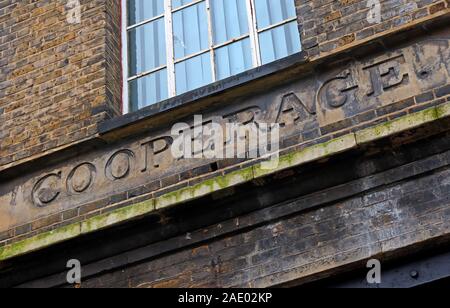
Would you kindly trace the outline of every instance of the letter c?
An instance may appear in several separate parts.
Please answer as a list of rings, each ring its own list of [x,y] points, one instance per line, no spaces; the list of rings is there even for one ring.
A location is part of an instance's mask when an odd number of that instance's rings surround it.
[[[32,193],[32,199],[34,204],[38,207],[44,207],[48,205],[56,199],[60,195],[60,191],[58,187],[60,185],[61,177],[61,172],[49,174],[43,177],[37,182],[33,188]]]

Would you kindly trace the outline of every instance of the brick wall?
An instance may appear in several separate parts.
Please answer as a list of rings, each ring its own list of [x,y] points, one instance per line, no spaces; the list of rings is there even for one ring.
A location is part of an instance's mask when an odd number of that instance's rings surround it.
[[[14,259],[3,262],[0,271],[0,286],[21,286],[50,287],[66,285],[67,260],[78,259],[83,266],[82,287],[203,287],[212,286],[225,287],[250,286],[263,287],[289,283],[289,285],[305,282],[365,266],[368,259],[377,258],[386,266],[390,262],[448,242],[450,227],[450,133],[437,133],[442,123],[414,130],[417,140],[411,140],[411,131],[368,145],[366,149],[343,154],[305,166],[298,166],[220,194],[199,199],[156,215],[92,234]],[[437,134],[428,135],[435,129]],[[41,260],[47,260],[44,267]]]
[[[64,187],[58,187],[59,195],[53,203],[43,207],[36,206],[32,199],[32,188],[43,178],[50,174],[62,171],[63,177],[61,183],[67,182],[76,166],[87,162],[96,164],[95,168],[100,175],[114,152],[120,149],[129,149],[142,156],[141,143],[126,135],[120,141],[112,142],[109,146],[101,145],[94,151],[79,151],[77,157],[60,159],[61,153],[54,153],[55,160],[43,169],[38,171],[28,169],[26,173],[18,172],[13,182],[10,177],[0,184],[0,211],[0,247],[16,243],[34,236],[98,216],[151,199],[155,199],[218,176],[227,175],[241,168],[245,169],[251,164],[257,164],[257,161],[247,162],[240,160],[222,160],[215,164],[207,161],[196,164],[188,163],[182,167],[182,161],[177,162],[179,169],[171,169],[169,160],[148,174],[132,171],[127,178],[115,181],[99,177],[93,182],[96,186],[94,190],[74,195]],[[447,83],[447,70],[437,69],[442,66],[436,61],[434,73],[421,82],[422,91],[414,86],[392,90],[389,97],[385,96],[384,103],[391,99],[391,104],[380,106],[375,104],[369,109],[362,111],[349,105],[342,119],[320,127],[315,115],[306,117],[306,122],[288,123],[282,132],[281,144],[282,154],[291,154],[317,144],[378,125],[391,125],[392,121],[398,120],[407,115],[411,116],[433,106],[442,106],[449,101],[450,89]],[[207,119],[211,111],[215,116],[257,106],[262,110],[281,107],[279,98],[284,97],[286,92],[291,93],[292,89],[304,89],[304,80],[286,80],[278,75],[269,80],[263,79],[263,84],[272,84],[275,88],[253,86],[251,95],[237,102],[239,109],[225,110],[226,106],[202,113]],[[414,42],[421,42],[425,36],[427,40],[442,37],[442,29],[436,32],[431,31],[416,37]],[[323,73],[319,69],[313,74],[302,74],[302,78],[315,79]],[[405,59],[427,59],[424,55],[415,53]],[[306,91],[302,94],[305,99],[314,98],[314,91]],[[403,67],[408,70],[412,86],[415,74],[414,70]],[[362,67],[373,64],[373,60],[367,59],[368,63],[351,65]],[[329,76],[334,76],[345,67],[337,67]],[[147,131],[143,134],[146,141],[152,133]],[[407,66],[415,64],[414,60],[406,60]],[[295,104],[294,96],[289,95],[290,103]],[[247,113],[239,112],[239,116],[248,117]],[[274,107],[259,104],[261,103],[271,103]],[[434,46],[429,54],[436,54]],[[383,46],[383,41],[380,37],[378,44]],[[278,88],[279,83],[283,83],[283,89]],[[340,56],[339,60],[347,59],[347,57]],[[355,48],[356,55],[362,53]],[[384,54],[377,52],[376,58]],[[265,118],[254,117],[258,121]],[[170,122],[166,128],[170,132]]]
[[[339,273],[339,268],[351,264],[360,264],[364,267],[367,260],[375,257],[385,262],[391,254],[405,248],[414,252],[412,247],[430,241],[436,244],[444,237],[448,238],[450,207],[450,151],[435,155],[331,188],[313,193],[292,201],[202,229],[174,239],[172,245],[185,243],[188,247],[147,260],[141,263],[84,280],[82,287],[268,287],[294,281],[305,282],[313,277],[329,276],[329,269]],[[189,245],[191,241],[216,233],[223,229],[236,229],[241,225],[254,225],[248,228],[196,244]],[[373,160],[356,168],[363,170],[375,170],[377,165],[384,165],[388,163],[381,158],[377,163]],[[170,246],[171,241],[156,244],[149,250],[155,253],[159,248]],[[361,190],[365,191],[346,198],[341,197]],[[376,188],[368,189],[377,182],[384,183]],[[400,150],[394,157],[405,157]],[[429,142],[431,148],[443,146]],[[323,172],[328,173],[329,166],[324,165]]]
[[[442,218],[448,216],[448,167],[421,175],[419,180],[411,176],[400,181],[333,202],[330,207],[294,214],[288,219],[275,218],[271,223],[257,223],[249,229],[226,238],[215,239],[214,243],[180,251],[167,258],[156,258],[122,272],[117,272],[86,282],[86,285],[177,286],[211,285],[229,286],[254,284],[260,286],[285,282],[281,268],[301,271],[304,266],[311,270],[326,269],[325,259],[335,266],[379,253],[380,249],[401,247],[448,233],[448,225]],[[95,135],[98,123],[120,113],[121,74],[120,70],[119,1],[108,0],[82,1],[82,13],[81,24],[67,24],[65,1],[53,0],[26,1],[12,0],[0,0],[0,169],[10,164]],[[448,10],[448,1],[436,0],[414,1],[382,1],[382,24],[367,24],[366,0],[311,1],[299,0],[298,9],[303,38],[304,48],[312,58],[384,33],[390,30]],[[121,187],[117,194],[104,196],[100,199],[47,216],[43,215],[24,225],[20,225],[0,235],[1,244],[15,242],[71,223],[75,223],[137,202],[136,198],[147,199],[149,194],[157,196],[177,190],[176,184],[184,177],[202,176],[201,180],[212,175],[211,164],[183,174],[177,174],[148,183],[142,183],[128,191]],[[351,118],[347,115],[343,121],[323,127],[312,138],[317,143],[449,101],[449,86],[430,87],[429,92]],[[284,139],[282,147],[295,146],[305,136],[293,135]],[[448,155],[436,159],[449,165]],[[265,277],[269,274],[280,278],[269,282]],[[372,198],[377,199],[372,204],[365,203]],[[411,208],[412,199],[418,204]],[[11,212],[16,210],[11,202]],[[193,269],[192,260],[196,261]]]
[[[69,24],[66,19],[68,9],[67,1],[51,0],[30,1],[20,0],[1,0],[0,6],[0,166],[45,153],[49,150],[92,136],[96,133],[97,123],[120,113],[121,106],[120,25],[120,2],[111,0],[82,1],[82,16],[80,24]],[[399,0],[381,1],[382,19],[381,24],[370,24],[367,20],[367,0],[323,0],[319,1],[297,0],[299,20],[305,50],[312,57],[335,50],[340,47],[356,42],[434,14],[438,14],[448,7],[448,1],[438,0]]]
[[[96,123],[120,111],[120,36],[118,37],[120,21],[119,5],[116,1],[96,0],[81,0],[81,24],[70,24],[67,20],[67,14],[70,9],[66,0],[41,0],[37,1],[15,0],[1,0],[0,5],[0,166],[44,153],[48,150],[69,144],[92,135],[96,133]]]
[[[82,1],[81,24],[69,24],[66,19],[68,9],[66,0],[41,0],[37,1],[11,0],[0,0],[0,167],[22,160],[94,135],[97,131],[97,123],[120,113],[121,105],[120,24],[120,2],[111,0]],[[448,1],[438,0],[399,0],[381,1],[382,19],[381,24],[370,24],[367,20],[367,0],[323,0],[317,1],[297,0],[299,20],[304,48],[311,57],[326,53],[335,49],[370,37],[430,15],[439,13],[448,8]]]
[[[377,36],[382,35],[386,32],[400,27],[410,25],[419,20],[435,15],[443,13],[449,6],[449,0],[380,0],[381,8],[381,23],[371,22],[367,17],[370,10],[368,6],[369,0],[296,0],[297,4],[301,35],[303,40],[303,47],[308,53],[310,57],[314,57],[332,52],[351,44]]]

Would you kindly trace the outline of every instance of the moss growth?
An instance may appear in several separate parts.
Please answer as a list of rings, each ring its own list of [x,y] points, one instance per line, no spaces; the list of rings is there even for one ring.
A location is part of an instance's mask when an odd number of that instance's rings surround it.
[[[309,147],[297,152],[290,153],[281,157],[280,156],[278,167],[271,169],[263,169],[261,164],[260,164],[254,168],[255,178],[266,176],[283,170],[309,162],[330,156],[352,148],[356,147],[356,142],[354,134],[350,134],[326,142]]]
[[[253,179],[253,170],[250,166],[249,168],[238,170],[229,174],[210,179],[191,187],[184,188],[180,190],[166,194],[156,199],[155,203],[156,209],[160,209],[177,204],[199,198],[208,194],[215,192],[249,181]]]
[[[405,116],[396,120],[391,121],[381,124],[377,126],[366,129],[356,133],[357,144],[362,144],[370,142],[410,129],[417,127],[426,123],[431,122],[439,118],[438,112],[436,108],[431,108],[416,113]]]
[[[450,103],[446,103],[446,104],[441,105],[436,108],[436,113],[438,118],[445,118],[450,116]]]
[[[4,247],[0,248],[0,261],[1,261],[15,257],[38,250],[49,246],[58,243],[77,237],[81,234],[80,224],[75,224],[63,227],[58,229],[43,233],[31,238],[15,243],[13,243]]]
[[[136,204],[108,213],[99,216],[93,217],[81,223],[81,233],[83,234],[88,233],[102,229],[130,219],[139,217],[149,213],[155,210],[154,200],[152,199]]]

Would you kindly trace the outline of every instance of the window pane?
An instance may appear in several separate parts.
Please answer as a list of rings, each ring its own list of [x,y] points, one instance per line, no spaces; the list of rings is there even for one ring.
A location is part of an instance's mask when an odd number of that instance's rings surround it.
[[[295,0],[255,0],[257,22],[259,30],[275,24],[296,16]]]
[[[164,14],[164,0],[128,0],[128,25],[133,25],[160,15]]]
[[[188,4],[194,2],[194,0],[173,0],[172,2],[172,6],[174,10],[175,9]]]
[[[211,64],[210,53],[207,53],[200,56],[198,56],[180,63],[176,64],[175,68],[176,74],[176,86],[177,94],[181,94],[186,92],[200,87],[212,82],[211,71]]]
[[[213,31],[214,35],[214,44],[220,44],[245,34],[249,33],[248,19],[247,12],[246,1],[238,0],[212,0],[211,4],[212,8]]]
[[[208,24],[207,20],[206,6],[204,2],[187,8],[186,8],[173,14],[173,21],[174,41],[175,55],[176,59],[179,59],[206,49],[208,48]]]
[[[260,44],[262,63],[266,64],[279,59],[286,57],[295,53],[301,51],[300,36],[298,29],[297,22],[295,21],[285,25],[275,28],[272,30],[264,32],[260,34]]]
[[[168,98],[167,75],[166,69],[154,73],[141,78],[131,81],[129,84],[130,108],[131,111],[135,111],[139,109],[156,103]]]
[[[222,47],[216,50],[215,58],[216,64],[217,78],[222,79],[238,74],[252,68],[252,60],[250,42],[249,38],[244,40]]]
[[[136,28],[129,31],[129,73],[130,77],[148,71],[166,64],[165,28],[164,19],[160,19]]]

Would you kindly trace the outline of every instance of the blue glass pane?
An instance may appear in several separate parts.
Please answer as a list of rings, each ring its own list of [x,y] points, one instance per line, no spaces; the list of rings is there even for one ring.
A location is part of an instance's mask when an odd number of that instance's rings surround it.
[[[175,58],[179,59],[206,49],[208,48],[208,27],[206,7],[205,3],[203,1],[202,3],[186,8],[173,14],[174,47],[175,51]]]
[[[212,18],[213,24],[214,44],[220,44],[243,35],[249,33],[248,19],[246,1],[238,0],[212,0],[211,4],[212,8]]]
[[[203,86],[207,84],[212,82],[211,69],[211,64],[210,53],[208,53],[198,56],[180,63],[176,64],[175,68],[176,76],[176,90],[177,94],[181,94],[186,92]]]
[[[164,14],[164,0],[129,0],[127,9],[128,11],[128,25],[133,25],[160,15]]]
[[[129,44],[128,48],[129,58],[129,77],[134,76],[140,73],[148,71],[166,64],[165,28],[163,18],[136,28],[129,31]]]
[[[291,55],[300,51],[301,51],[300,35],[296,21],[290,23],[283,26],[278,27],[272,30],[261,33],[259,37],[259,41],[261,49],[261,56],[262,64],[266,64],[274,61]]]
[[[256,14],[258,29],[262,29],[275,24],[296,16],[295,0],[255,0]]]
[[[167,72],[165,69],[129,82],[129,92],[130,110],[135,111],[139,109],[156,103],[168,98],[168,87]]]
[[[241,41],[234,43],[218,49],[216,51],[215,57],[217,78],[220,80],[240,73],[252,68],[252,62],[250,40],[246,39]]]
[[[260,44],[262,63],[266,64],[274,61],[288,56],[301,51],[300,35],[299,33],[298,26],[296,21],[295,21],[285,25],[275,28],[272,30],[264,32],[260,34]]]
[[[175,9],[188,4],[194,2],[194,0],[173,0],[172,2],[172,6],[174,10]]]

